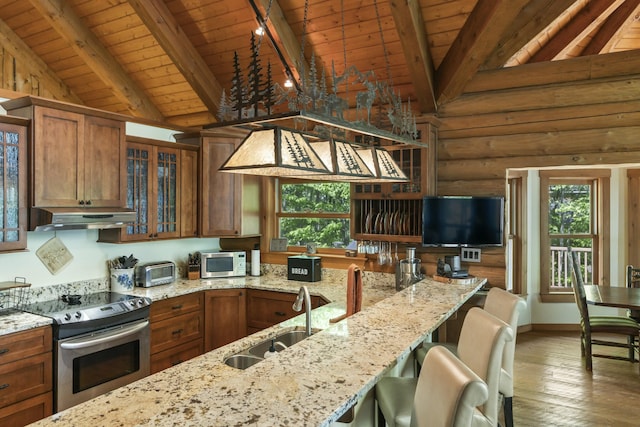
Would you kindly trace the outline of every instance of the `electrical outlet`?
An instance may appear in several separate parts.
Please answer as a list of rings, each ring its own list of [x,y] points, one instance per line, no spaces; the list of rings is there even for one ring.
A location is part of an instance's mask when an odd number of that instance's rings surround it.
[[[472,262],[481,262],[481,249],[477,248],[462,248],[461,251],[461,261]]]

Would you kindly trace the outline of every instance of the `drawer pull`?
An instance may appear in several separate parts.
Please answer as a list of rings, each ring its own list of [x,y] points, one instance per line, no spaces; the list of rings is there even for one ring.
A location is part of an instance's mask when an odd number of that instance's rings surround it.
[[[179,330],[175,330],[171,333],[174,335],[181,334],[183,331],[183,329],[177,329]]]
[[[1,349],[0,350],[0,355],[2,355],[8,353],[10,350],[7,348],[3,348]]]
[[[181,304],[173,306],[172,305],[172,310],[177,310],[182,309],[183,305]]]
[[[281,311],[277,311],[274,313],[278,316],[285,316],[286,314],[286,313]]]
[[[0,385],[0,390],[1,390],[5,389],[9,387],[9,384],[7,383],[3,384]]]

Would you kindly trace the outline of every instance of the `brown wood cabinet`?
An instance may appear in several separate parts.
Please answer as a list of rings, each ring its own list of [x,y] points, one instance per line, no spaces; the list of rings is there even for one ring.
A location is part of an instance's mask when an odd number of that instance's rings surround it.
[[[297,294],[282,292],[251,289],[247,289],[247,332],[251,334],[301,314],[293,310],[292,305],[296,298]],[[312,308],[316,308],[326,304],[325,300],[318,296],[311,296],[311,302]]]
[[[0,116],[0,170],[4,172],[0,181],[0,200],[4,201],[0,205],[0,218],[5,218],[0,223],[0,251],[13,251],[26,249],[27,245],[27,155],[27,132],[28,120],[4,116]]]
[[[226,161],[242,141],[247,132],[230,129],[220,130],[202,131],[196,134],[185,134],[176,136],[178,141],[196,145],[200,145],[200,210],[201,214],[200,223],[200,234],[204,237],[229,237],[250,236],[259,234],[260,215],[259,178],[255,176],[220,172],[217,171]]]
[[[151,327],[151,372],[154,373],[203,353],[203,334],[204,330],[203,317],[203,292],[198,292],[155,302],[151,305],[150,323]]]
[[[31,192],[33,206],[50,207],[75,207],[80,206],[109,207],[124,207],[126,198],[125,139],[125,118],[87,108],[30,97],[25,97],[6,102],[2,105],[11,114],[32,119],[32,181]]]
[[[205,329],[204,346],[205,352],[207,352],[247,336],[246,297],[246,289],[222,289],[220,290],[211,290],[205,291]]]
[[[180,161],[180,223],[180,237],[197,237],[199,233],[198,212],[198,193],[199,159],[197,150],[192,150],[182,149]]]
[[[409,179],[409,182],[399,183],[352,183],[351,188],[351,235],[357,240],[366,240],[417,243],[421,243],[422,226],[421,222],[422,210],[422,198],[426,195],[433,195],[436,191],[436,159],[437,129],[434,125],[427,123],[418,126],[421,136],[421,142],[427,143],[428,147],[412,146],[396,146],[386,147],[396,162]]]
[[[44,327],[11,334],[0,337],[0,426],[22,426],[36,421],[53,413],[52,385],[53,381],[52,362],[52,332],[51,327]]]
[[[99,240],[107,242],[142,241],[167,238],[194,237],[197,233],[197,194],[193,186],[197,178],[197,167],[193,169],[194,155],[197,161],[197,147],[186,146],[134,137],[128,137],[126,154],[127,174],[127,207],[137,210],[137,222],[122,228],[107,229],[99,231]]]

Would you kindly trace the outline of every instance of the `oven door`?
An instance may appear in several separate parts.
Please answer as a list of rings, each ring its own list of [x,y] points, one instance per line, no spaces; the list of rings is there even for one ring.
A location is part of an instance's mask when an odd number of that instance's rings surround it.
[[[56,368],[55,411],[60,411],[127,384],[150,374],[150,335],[149,320],[143,320],[105,329],[90,333],[59,340],[56,347]]]

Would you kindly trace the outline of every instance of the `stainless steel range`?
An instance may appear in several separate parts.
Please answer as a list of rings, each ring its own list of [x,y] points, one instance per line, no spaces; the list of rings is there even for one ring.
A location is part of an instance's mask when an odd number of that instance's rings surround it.
[[[63,295],[61,299],[34,303],[27,306],[22,310],[47,317],[53,318],[54,378],[54,410],[58,412],[146,376],[150,374],[150,346],[149,315],[151,300],[147,298],[108,292],[100,292],[86,295]]]

